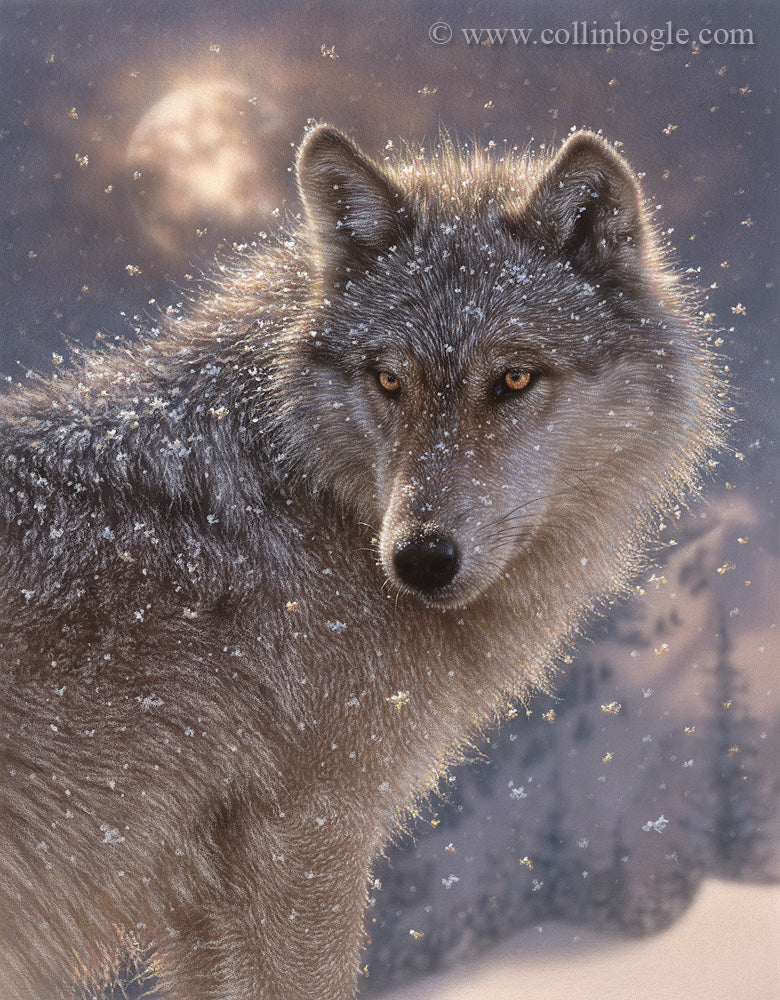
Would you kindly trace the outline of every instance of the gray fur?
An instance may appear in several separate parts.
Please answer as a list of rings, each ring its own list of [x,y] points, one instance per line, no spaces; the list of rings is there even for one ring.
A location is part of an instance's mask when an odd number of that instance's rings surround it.
[[[57,984],[110,975],[120,954],[147,952],[168,1000],[345,1000],[354,991],[369,866],[394,825],[477,730],[513,699],[547,683],[550,667],[601,601],[625,590],[652,539],[657,513],[691,489],[719,433],[722,390],[688,300],[658,254],[635,181],[623,160],[593,134],[576,134],[552,160],[464,155],[445,139],[432,161],[413,154],[380,170],[337,131],[322,126],[308,134],[297,160],[306,222],[276,248],[241,260],[184,317],[148,334],[135,347],[90,354],[73,369],[0,400],[0,657],[5,691],[0,716],[0,998],[32,1000]],[[400,548],[444,538],[458,554],[457,572],[443,586],[418,590],[398,574]],[[505,372],[531,372],[528,388],[506,392]],[[383,393],[378,373],[392,372],[401,389]]]

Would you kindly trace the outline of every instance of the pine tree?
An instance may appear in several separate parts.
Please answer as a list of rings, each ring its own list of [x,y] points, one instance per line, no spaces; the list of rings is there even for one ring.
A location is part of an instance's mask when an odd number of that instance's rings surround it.
[[[713,783],[715,794],[709,830],[713,864],[717,873],[731,877],[758,873],[762,867],[763,825],[769,817],[769,796],[765,794],[766,779],[757,764],[758,744],[757,724],[743,705],[747,686],[738,668],[733,665],[728,613],[720,609],[717,656],[714,668],[714,705],[708,728],[711,743],[709,780]]]

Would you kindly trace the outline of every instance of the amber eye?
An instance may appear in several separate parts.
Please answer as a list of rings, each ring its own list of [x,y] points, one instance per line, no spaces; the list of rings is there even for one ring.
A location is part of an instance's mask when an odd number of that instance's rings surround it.
[[[507,389],[516,392],[525,389],[529,384],[531,380],[531,372],[524,370],[509,370],[504,376],[504,384]]]
[[[400,388],[400,380],[394,373],[387,371],[380,371],[378,374],[378,378],[379,384],[384,391],[389,394],[396,394]]]

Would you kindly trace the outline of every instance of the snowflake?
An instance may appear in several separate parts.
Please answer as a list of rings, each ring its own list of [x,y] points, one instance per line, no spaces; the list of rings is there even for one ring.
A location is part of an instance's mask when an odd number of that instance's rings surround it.
[[[117,828],[108,827],[110,826],[104,823],[100,825],[100,830],[105,834],[102,843],[113,845],[123,843],[125,839]]]

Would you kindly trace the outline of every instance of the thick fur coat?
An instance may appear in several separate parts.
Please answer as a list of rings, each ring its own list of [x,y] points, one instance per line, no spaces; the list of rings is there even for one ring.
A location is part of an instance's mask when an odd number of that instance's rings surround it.
[[[308,133],[297,158],[305,218],[275,247],[245,255],[189,308],[132,344],[102,351],[0,400],[0,914],[0,999],[33,1000],[62,984],[100,981],[132,950],[147,955],[168,1000],[346,1000],[354,991],[370,865],[401,813],[432,786],[466,739],[510,701],[545,683],[552,664],[600,602],[625,590],[652,536],[659,512],[691,489],[720,429],[721,388],[687,296],[659,256],[634,176],[613,149],[593,134],[575,133],[552,158],[463,154],[445,140],[429,160],[416,153],[377,167],[337,131],[323,125]]]

